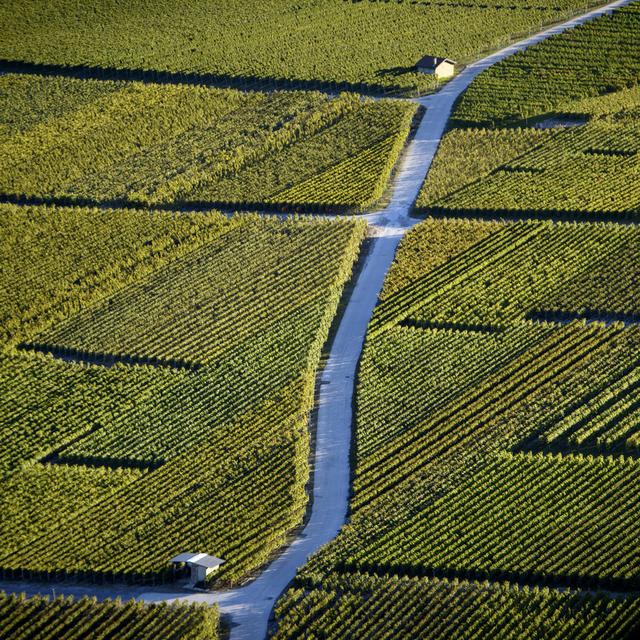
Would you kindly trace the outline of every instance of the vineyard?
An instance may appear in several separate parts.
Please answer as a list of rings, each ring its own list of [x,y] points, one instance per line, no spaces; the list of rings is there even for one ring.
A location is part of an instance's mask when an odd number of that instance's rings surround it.
[[[446,571],[466,577],[497,580],[523,577],[537,583],[574,580],[585,587],[591,580],[595,586],[637,590],[640,585],[640,566],[631,552],[640,541],[633,523],[639,514],[629,507],[640,482],[640,466],[636,461],[624,458],[511,454],[507,453],[497,456],[470,479],[454,488],[428,508],[346,560],[348,567],[380,573],[428,574],[446,566]]]
[[[145,605],[131,601],[124,603],[117,600],[98,602],[93,598],[83,598],[76,601],[60,597],[49,599],[37,596],[28,598],[0,593],[0,618],[3,622],[0,637],[4,640],[19,638],[54,638],[62,640],[147,640],[160,637],[169,640],[177,640],[185,638],[196,640],[211,640],[218,637],[218,611],[216,607],[190,606],[161,604]]]
[[[2,281],[5,338],[0,369],[3,389],[0,458],[3,481],[0,567],[4,575],[73,576],[96,580],[154,581],[174,577],[167,560],[187,548],[204,549],[226,558],[219,579],[232,583],[265,561],[300,521],[306,508],[309,446],[307,415],[312,405],[315,372],[342,290],[358,252],[365,226],[353,221],[278,220],[249,215],[226,218],[222,215],[2,205],[2,248],[14,258]],[[48,252],[39,251],[46,238]]]
[[[625,0],[564,22],[598,4],[595,0],[183,0],[24,0],[0,3],[0,390],[0,640],[309,638],[627,640],[640,636],[640,136],[640,2]],[[457,77],[447,84],[415,65],[424,55],[453,58]],[[184,552],[223,559],[205,578],[170,560]]]
[[[349,522],[337,538],[299,571],[296,580],[277,605],[274,638],[345,637],[356,627],[360,638],[635,638],[640,631],[637,492],[640,486],[640,305],[637,293],[640,249],[639,227],[613,222],[635,220],[638,214],[639,105],[638,6],[634,4],[528,48],[481,73],[462,96],[416,203],[416,211],[432,215],[404,237],[370,322],[358,376],[353,480]],[[502,216],[554,220],[497,221]]]
[[[372,320],[371,331],[374,335],[385,328],[405,322],[422,327],[446,325],[492,330],[505,330],[520,325],[531,315],[539,312],[566,313],[587,319],[601,317],[611,321],[640,315],[635,282],[640,241],[637,227],[602,223],[594,224],[530,222],[512,224],[475,223],[478,227],[487,224],[492,233],[431,271],[408,281],[398,291],[387,287]],[[429,241],[429,230],[439,233],[439,226],[458,228],[459,222],[425,220],[422,240]],[[446,240],[456,240],[453,232]]]
[[[44,198],[66,203],[188,207],[216,204],[228,206],[315,210],[363,210],[380,198],[409,132],[416,105],[403,102],[375,102],[347,93],[334,98],[315,92],[292,92],[250,93],[185,85],[163,85],[8,74],[0,78],[0,128],[5,134],[0,145],[0,192],[14,199]]]
[[[294,637],[336,638],[348,636],[355,627],[366,637],[389,639],[409,637],[424,638],[453,638],[461,640],[478,640],[489,637],[504,640],[515,638],[526,640],[542,638],[571,638],[577,640],[596,640],[604,637],[614,640],[623,640],[632,636],[640,611],[640,600],[636,598],[627,600],[611,598],[604,594],[590,595],[497,583],[458,580],[400,577],[384,578],[361,573],[342,574],[332,573],[323,578],[322,585],[308,580],[304,586],[291,590],[277,606],[276,613],[280,620],[279,628],[273,637],[279,640]]]
[[[135,0],[124,5],[114,1],[93,0],[79,4],[73,0],[56,0],[44,4],[38,0],[4,2],[0,9],[0,23],[6,26],[0,50],[0,59],[70,67],[118,70],[126,77],[127,69],[145,71],[152,79],[155,72],[172,72],[176,78],[217,81],[236,86],[261,84],[284,88],[313,88],[413,92],[435,88],[435,78],[417,73],[414,64],[426,53],[461,60],[476,58],[484,50],[499,48],[517,37],[585,10],[586,6],[598,4],[590,0],[548,0],[500,2],[382,2],[331,0],[297,3],[290,0],[229,0],[221,1],[189,0],[178,7],[170,1]]]
[[[350,522],[336,539],[300,571],[294,585],[278,605],[278,638],[297,637],[302,628],[321,637],[339,637],[361,616],[371,637],[485,637],[490,629],[509,637],[564,637],[570,623],[573,637],[626,637],[638,626],[637,595],[640,590],[635,498],[640,482],[640,383],[640,309],[636,293],[640,236],[637,227],[608,223],[492,222],[427,219],[404,238],[371,321],[360,367],[356,405],[355,464]],[[596,591],[619,591],[630,596],[611,600]]]
[[[640,28],[640,7],[634,2],[614,12],[553,37],[508,58],[484,72],[462,96],[452,116],[452,124],[471,126],[497,125],[540,117],[549,113],[562,113],[577,101],[635,86],[640,79],[640,51],[637,45],[637,35]]]
[[[438,149],[437,155],[421,190],[415,208],[426,213],[432,213],[437,205],[447,201],[449,197],[461,197],[467,188],[491,178],[493,173],[530,152],[550,142],[557,132],[552,129],[520,128],[475,128],[471,129],[453,128],[444,137]]]
[[[603,220],[637,220],[640,213],[639,168],[640,59],[635,36],[640,28],[640,10],[635,3],[542,43],[507,59],[481,74],[459,101],[452,119],[453,129],[446,135],[416,204],[418,212],[441,216],[524,216]]]
[[[640,212],[640,191],[637,178],[640,170],[640,101],[636,107],[593,120],[586,125],[558,131],[546,130],[457,130],[449,135],[449,144],[459,152],[458,143],[470,149],[469,158],[482,155],[486,160],[471,167],[456,166],[452,173],[447,172],[447,156],[443,155],[439,165],[440,173],[448,175],[445,181],[434,174],[434,184],[426,183],[417,206],[424,213],[478,215],[530,214],[537,215],[541,212],[576,218],[636,220]]]

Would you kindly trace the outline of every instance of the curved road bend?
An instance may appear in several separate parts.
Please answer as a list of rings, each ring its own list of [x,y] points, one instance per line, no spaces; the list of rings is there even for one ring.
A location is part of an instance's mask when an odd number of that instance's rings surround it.
[[[231,640],[257,640],[265,637],[270,614],[275,602],[310,555],[337,535],[346,518],[349,494],[349,453],[351,438],[354,380],[368,322],[401,238],[419,220],[409,218],[410,210],[433,159],[455,101],[478,74],[497,62],[540,41],[629,3],[634,0],[617,0],[503,49],[468,66],[438,92],[418,100],[427,110],[394,178],[391,201],[385,209],[366,216],[375,239],[341,319],[322,377],[318,411],[312,510],[309,520],[300,535],[253,581],[245,586],[228,591],[195,593],[168,589],[146,590],[139,588],[107,586],[2,582],[0,587],[8,592],[47,593],[55,592],[72,595],[95,595],[99,598],[120,596],[124,598],[135,597],[146,601],[177,600],[194,602],[219,603],[222,612],[231,618]]]

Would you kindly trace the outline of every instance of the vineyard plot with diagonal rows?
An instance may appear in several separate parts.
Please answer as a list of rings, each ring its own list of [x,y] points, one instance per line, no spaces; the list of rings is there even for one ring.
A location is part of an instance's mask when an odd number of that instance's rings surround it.
[[[417,202],[417,209],[420,213],[453,216],[514,216],[521,215],[607,220],[637,220],[640,213],[640,128],[640,54],[640,10],[636,4],[631,4],[610,15],[602,17],[543,42],[503,61],[480,75],[461,98],[453,114],[452,122],[455,126],[445,137]]]
[[[427,182],[418,202],[419,212],[441,215],[559,215],[570,218],[637,220],[640,214],[640,192],[638,188],[640,168],[640,91],[636,90],[637,104],[620,111],[594,118],[582,126],[542,130],[481,129],[455,130],[448,135],[438,166],[440,173],[448,178],[439,181],[435,173],[432,186]],[[464,165],[449,171],[449,164],[457,164],[451,152],[454,148],[456,158],[461,147],[469,151],[468,157],[482,156],[484,166],[476,164],[469,171]]]
[[[0,593],[0,613],[3,625],[0,635],[3,639],[23,637],[55,638],[61,640],[80,638],[88,640],[145,640],[161,637],[170,640],[177,640],[187,638],[195,640],[213,640],[219,637],[219,616],[217,607],[170,605],[164,603],[148,605],[131,601],[124,603],[117,600],[99,602],[94,598],[82,598],[76,601],[70,598],[57,597],[52,599],[38,596],[28,598]]]
[[[364,233],[364,224],[350,220],[271,219],[250,215],[227,218],[218,213],[200,214],[2,205],[2,249],[14,257],[2,280],[2,307],[6,322],[0,369],[3,387],[0,458],[2,522],[0,567],[5,576],[71,575],[95,579],[156,580],[172,576],[168,559],[186,549],[204,550],[225,558],[219,579],[234,583],[261,564],[284,542],[289,531],[301,522],[307,502],[309,443],[308,414],[312,406],[315,373],[344,284],[349,277]]]
[[[640,623],[637,606],[640,588],[636,496],[640,483],[640,458],[636,441],[640,435],[640,307],[636,296],[640,232],[637,227],[608,223],[493,222],[427,219],[404,238],[371,321],[360,366],[356,403],[355,463],[350,521],[338,537],[300,571],[293,586],[278,606],[278,638],[296,637],[302,628],[338,636],[357,619],[362,619],[367,637],[470,637],[472,627],[481,638],[503,627],[533,625],[521,637],[537,637],[541,615],[552,616],[543,637],[565,638],[564,615],[571,609],[572,637],[598,638],[602,628],[614,638],[629,638]],[[616,597],[590,595],[600,590],[621,591]],[[421,598],[432,598],[438,614],[421,604]]]
[[[496,640],[554,638],[569,638],[583,640],[605,637],[615,640],[625,640],[633,635],[640,612],[640,598],[630,602],[603,594],[581,594],[576,592],[524,587],[494,582],[408,577],[380,577],[362,573],[341,574],[333,573],[323,577],[322,583],[306,580],[304,586],[290,590],[277,606],[276,614],[281,623],[273,637],[279,640],[303,635],[310,626],[319,630],[318,637],[335,638],[351,636],[356,628],[360,637],[401,638],[407,637],[461,639],[492,637]]]
[[[640,8],[635,2],[610,13],[539,43],[504,60],[482,73],[461,97],[452,116],[452,123],[477,126],[521,121],[542,116],[548,113],[561,113],[575,102],[631,87],[638,83],[640,72],[640,51],[638,47],[638,30],[640,26]]]
[[[346,93],[333,97],[315,92],[244,92],[179,84],[166,85],[7,74],[0,77],[0,130],[5,134],[0,144],[0,193],[14,199],[51,199],[56,202],[117,204],[186,207],[219,205],[284,209],[361,211],[382,197],[392,169],[406,141],[417,105],[398,101],[374,101]]]

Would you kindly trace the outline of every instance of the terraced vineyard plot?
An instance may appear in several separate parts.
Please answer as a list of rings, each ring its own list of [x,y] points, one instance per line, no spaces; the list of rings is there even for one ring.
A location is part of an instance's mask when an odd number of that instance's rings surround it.
[[[3,386],[0,461],[3,515],[1,568],[5,575],[68,575],[135,580],[171,577],[167,560],[185,549],[206,550],[224,557],[221,580],[237,581],[284,542],[287,531],[300,522],[307,500],[309,440],[307,414],[312,405],[315,371],[341,292],[357,254],[365,226],[353,221],[274,220],[248,215],[228,219],[219,214],[176,214],[133,211],[3,206],[3,250],[13,256],[12,269],[3,272],[3,306],[8,318],[0,370]],[[38,491],[41,510],[35,515],[30,493]],[[116,355],[122,363],[103,367]],[[55,257],[65,247],[64,260]]]
[[[638,315],[638,300],[635,294],[640,236],[635,227],[609,224],[556,224],[537,222],[501,224],[494,232],[445,263],[386,296],[375,312],[370,329],[375,333],[405,320],[422,326],[447,325],[493,329],[507,329],[524,321],[532,314],[543,310],[558,314],[575,312],[573,317],[617,319],[632,318]],[[426,220],[423,229],[437,233],[440,226],[457,226],[457,222]],[[495,230],[496,224],[489,223],[489,229]],[[428,232],[423,237],[428,243]]]
[[[525,222],[509,223],[428,219],[411,232],[402,243],[371,322],[360,367],[356,409],[355,464],[350,522],[336,539],[301,570],[292,588],[280,603],[277,637],[295,637],[300,629],[340,634],[362,616],[366,637],[406,636],[431,638],[503,636],[565,638],[563,616],[571,609],[572,637],[631,637],[640,624],[637,595],[640,585],[634,496],[640,486],[640,463],[635,442],[640,431],[640,406],[636,389],[640,347],[640,310],[636,293],[640,236],[637,227],[611,224]],[[609,618],[609,605],[583,593],[538,591],[544,585],[564,588],[620,590],[618,616]],[[432,596],[434,611],[423,603]],[[576,598],[560,605],[557,597]]]
[[[46,207],[21,207],[2,204],[0,208],[0,243],[4,256],[12,258],[3,262],[0,314],[1,342],[12,346],[29,339],[53,324],[98,300],[151,273],[209,241],[220,238],[238,223],[239,219],[229,221],[221,215],[177,214],[165,212],[149,213],[116,209],[112,210]]]
[[[513,358],[506,366],[478,381],[469,389],[462,388],[452,401],[401,431],[397,431],[394,438],[360,455],[354,486],[352,509],[359,510],[375,504],[381,505],[395,497],[398,488],[409,489],[413,484],[413,509],[448,487],[460,471],[479,462],[479,457],[521,446],[529,437],[549,428],[572,410],[577,402],[588,394],[603,391],[637,361],[636,351],[640,332],[637,328],[625,330],[618,328],[603,329],[596,326],[583,331],[580,324],[575,323],[548,335],[524,352],[515,351]],[[375,388],[365,387],[362,393],[375,393]],[[561,452],[572,453],[577,449],[572,445]]]
[[[544,326],[520,327],[505,332],[450,330],[439,328],[422,329],[415,327],[399,326],[384,332],[372,345],[362,363],[360,377],[366,381],[370,389],[378,392],[359,395],[357,408],[361,426],[356,434],[358,455],[366,456],[396,437],[406,429],[419,422],[465,390],[470,391],[482,378],[499,369],[511,359],[516,351],[522,351],[542,338],[550,329]],[[421,363],[419,377],[415,372],[415,362]]]
[[[241,84],[255,80],[284,83],[288,86],[312,86],[401,91],[430,89],[436,84],[433,77],[417,73],[414,64],[426,53],[458,59],[476,58],[480,51],[505,45],[509,37],[540,29],[542,24],[558,21],[573,11],[582,11],[586,4],[575,0],[499,3],[482,1],[466,3],[354,2],[343,0],[316,0],[300,4],[289,0],[189,0],[177,6],[170,1],[134,0],[126,5],[109,0],[92,0],[81,4],[68,0],[54,0],[45,4],[36,0],[5,2],[0,9],[0,21],[6,28],[0,51],[0,58],[47,64],[161,71],[209,76],[222,81]]]
[[[436,156],[416,202],[416,208],[427,213],[432,212],[439,203],[457,195],[476,183],[489,179],[493,172],[549,141],[558,132],[551,129],[541,130],[532,128],[526,129],[517,128],[495,129],[466,129],[454,128],[445,135],[440,144]]]
[[[0,537],[3,543],[3,549],[7,553],[26,545],[33,539],[49,530],[51,526],[51,520],[63,521],[72,518],[85,509],[93,502],[109,498],[118,492],[124,486],[141,478],[141,472],[133,469],[90,468],[83,466],[34,463],[27,465],[11,474],[5,481],[0,494],[0,506],[3,516],[0,526]]]
[[[314,92],[249,93],[184,85],[165,85],[55,78],[10,74],[0,77],[0,127],[7,133],[0,145],[0,192],[14,198],[51,198],[70,202],[184,206],[222,203],[231,206],[285,207],[314,210],[362,210],[380,198],[409,131],[416,105],[398,102],[376,102],[345,94],[333,98]]]
[[[125,603],[107,600],[99,603],[95,599],[83,598],[76,601],[59,597],[50,600],[39,596],[28,598],[0,593],[0,620],[2,628],[0,635],[3,639],[23,637],[53,638],[67,640],[80,637],[89,640],[101,640],[128,639],[143,640],[159,637],[175,640],[186,638],[197,640],[211,640],[218,637],[219,625],[218,607],[211,607],[158,604],[146,605],[132,601]]]

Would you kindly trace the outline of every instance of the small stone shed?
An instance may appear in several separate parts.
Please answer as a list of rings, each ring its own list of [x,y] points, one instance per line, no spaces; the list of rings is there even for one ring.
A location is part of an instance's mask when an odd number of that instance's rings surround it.
[[[448,78],[454,76],[456,62],[447,58],[426,55],[416,63],[416,69],[422,73],[432,74],[436,76],[436,78]]]

